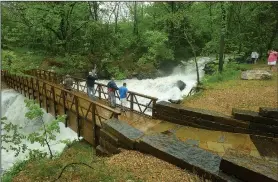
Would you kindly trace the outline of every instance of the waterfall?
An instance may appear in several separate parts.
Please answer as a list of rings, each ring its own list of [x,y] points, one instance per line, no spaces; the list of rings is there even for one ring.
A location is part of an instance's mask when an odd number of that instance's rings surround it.
[[[194,60],[190,60],[186,62],[184,60],[180,65],[175,68],[174,69],[171,75],[163,77],[159,77],[154,79],[148,79],[138,80],[137,78],[121,80],[114,80],[118,87],[122,86],[125,81],[126,84],[129,91],[133,91],[142,94],[158,98],[158,101],[168,101],[169,99],[176,100],[181,99],[188,94],[193,87],[197,85],[197,80],[196,69]],[[210,57],[198,57],[197,60],[199,68],[200,79],[205,75],[203,69],[206,63],[210,61]],[[176,85],[178,79],[182,81],[186,84],[186,88],[181,91]],[[137,96],[138,102],[142,104],[146,104],[151,100],[141,97]],[[107,84],[110,80],[96,80],[100,83]],[[136,104],[134,107],[135,110],[140,111]],[[151,115],[150,110],[145,114]],[[85,82],[80,83],[85,87]],[[117,100],[117,104],[121,104],[119,100]],[[102,93],[102,99],[104,96]],[[127,101],[127,106],[129,103]],[[95,88],[96,90],[96,85]]]
[[[13,123],[18,125],[22,127],[21,133],[26,134],[33,133],[31,132],[36,131],[41,127],[41,123],[38,121],[30,121],[25,117],[25,113],[29,110],[25,106],[24,100],[27,99],[19,93],[10,88],[6,90],[2,90],[1,93],[2,94],[1,107],[2,117],[7,117],[7,122]],[[13,151],[5,152],[7,151],[2,149],[2,166],[3,170],[9,169],[16,161],[21,160],[25,160],[28,155],[27,152],[21,153],[16,157],[14,156],[15,152]],[[60,133],[56,135],[56,140],[63,140],[68,139],[72,141],[77,138],[77,134],[69,128],[65,128],[64,123],[59,122],[60,129]],[[39,149],[44,152],[48,152],[47,146],[43,147],[37,143],[32,144],[26,140],[21,141],[26,144],[29,149]],[[61,153],[64,148],[66,144],[58,144],[54,141],[55,142],[50,143],[51,147],[53,153]],[[52,115],[47,113],[43,110],[44,112],[43,119],[46,123],[51,121],[55,118]],[[3,141],[2,145],[7,146],[8,144]],[[2,130],[2,135],[6,131]]]

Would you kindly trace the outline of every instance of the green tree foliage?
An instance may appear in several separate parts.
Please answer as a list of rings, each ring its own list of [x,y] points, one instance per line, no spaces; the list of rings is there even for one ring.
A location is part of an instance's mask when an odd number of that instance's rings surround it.
[[[56,134],[60,132],[59,122],[64,122],[66,117],[65,115],[61,116],[58,116],[57,119],[56,119],[49,123],[45,123],[43,119],[43,112],[39,105],[32,100],[25,100],[26,106],[29,110],[25,115],[25,117],[31,120],[40,120],[38,121],[42,123],[42,126],[39,130],[28,135],[27,139],[32,143],[38,142],[42,147],[47,146],[50,154],[50,158],[53,158],[54,155],[51,149],[50,142],[56,141]],[[69,141],[58,141],[58,143],[63,142],[63,143],[67,143]],[[34,152],[30,154],[34,156]],[[36,154],[39,151],[35,151]]]
[[[60,140],[56,141],[56,136],[60,131],[59,122],[64,122],[66,115],[61,116],[57,116],[57,118],[47,124],[43,119],[43,115],[44,113],[40,106],[32,100],[25,100],[26,106],[29,109],[25,116],[31,122],[26,124],[32,124],[32,122],[40,122],[42,125],[39,130],[32,132],[29,134],[23,134],[21,130],[23,129],[17,125],[8,122],[6,117],[1,118],[1,122],[3,126],[4,131],[1,135],[1,139],[6,145],[2,145],[2,149],[6,150],[7,152],[11,150],[15,152],[15,156],[18,156],[22,152],[24,153],[27,149],[29,152],[29,159],[39,158],[47,157],[47,153],[43,152],[39,150],[30,150],[26,145],[21,142],[26,139],[33,144],[34,143],[39,143],[42,147],[47,146],[49,151],[50,157],[52,159],[54,155],[50,144],[54,142],[57,144],[62,143],[69,144],[69,140]]]
[[[224,54],[243,54],[250,55],[251,51],[258,51],[261,56],[265,56],[268,49],[278,47],[277,25],[278,26],[277,2],[159,2],[42,2],[3,2],[1,7],[2,13],[2,48],[13,51],[18,47],[28,49],[33,52],[42,51],[46,57],[55,58],[60,56],[66,71],[73,73],[81,69],[85,71],[91,70],[93,65],[97,64],[100,72],[107,73],[103,76],[127,77],[134,71],[146,71],[144,66],[137,68],[143,63],[149,67],[150,72],[155,71],[159,66],[161,61],[174,63],[194,56],[193,48],[184,36],[184,29],[194,47],[196,56],[203,55],[219,54],[221,47]],[[220,44],[221,32],[223,23],[226,24],[225,45]],[[29,65],[28,60],[20,60],[22,64]],[[225,20],[223,21],[222,9],[225,9]],[[17,67],[25,67],[21,65]]]
[[[15,152],[15,157],[17,157],[21,152],[23,153],[25,152],[27,148],[26,144],[22,144],[22,140],[26,138],[26,136],[22,134],[21,134],[20,130],[23,128],[6,121],[7,119],[8,118],[4,117],[2,118],[1,119],[1,125],[4,126],[3,129],[4,131],[2,135],[1,133],[1,141],[6,143],[5,144],[4,146],[2,143],[1,148],[7,151],[11,150]]]

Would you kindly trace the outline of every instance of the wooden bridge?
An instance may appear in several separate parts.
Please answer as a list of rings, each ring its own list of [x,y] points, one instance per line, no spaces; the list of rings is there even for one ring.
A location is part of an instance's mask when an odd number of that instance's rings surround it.
[[[63,88],[62,81],[63,83],[63,76],[53,72],[41,70],[31,70],[26,72],[26,76],[13,75],[6,71],[1,71],[1,76],[9,87],[13,88],[30,99],[33,99],[37,101],[39,105],[54,116],[66,114],[67,118],[65,123],[65,127],[69,127],[77,133],[79,138],[81,135],[83,138],[94,146],[98,145],[99,132],[103,122],[108,119],[113,118],[121,119],[121,120],[133,125],[142,126],[146,123],[150,126],[152,126],[158,121],[152,120],[152,117],[157,99],[153,97],[148,96],[138,93],[129,91],[127,101],[130,103],[126,107],[127,111],[122,114],[119,109],[114,109],[108,106],[107,105],[107,85],[100,83],[96,83],[95,95],[98,97],[98,101],[91,100],[87,95],[87,88],[86,81],[87,80],[73,77],[74,81],[73,91],[71,92]],[[139,97],[148,100],[148,104],[144,104],[137,101]],[[117,91],[116,96],[119,100],[119,95]],[[151,111],[148,115],[146,111]]]

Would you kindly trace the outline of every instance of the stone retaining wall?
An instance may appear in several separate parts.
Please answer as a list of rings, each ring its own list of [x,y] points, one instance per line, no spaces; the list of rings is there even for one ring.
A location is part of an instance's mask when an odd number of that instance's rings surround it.
[[[255,158],[250,156],[246,156],[245,154],[241,153],[241,154],[234,151],[230,151],[225,154],[222,159],[220,165],[220,170],[228,174],[235,176],[240,179],[244,181],[251,182],[257,181],[260,182],[274,182],[278,180],[277,169],[278,171],[278,166],[274,163],[269,162],[262,159]]]
[[[164,101],[161,101],[156,104],[154,115],[155,118],[178,124],[183,125],[206,129],[240,133],[259,135],[270,137],[278,137],[278,113],[277,109],[267,108],[261,108],[259,113],[248,111],[233,109],[233,116],[228,116],[221,113],[216,112],[207,110],[191,108],[169,103]]]
[[[103,155],[108,156],[119,153],[121,148],[136,150],[146,153],[161,159],[179,167],[187,170],[212,181],[228,181],[234,182],[244,180],[250,181],[247,176],[242,175],[242,172],[246,172],[250,175],[254,175],[260,177],[257,179],[262,179],[267,181],[278,180],[273,177],[273,172],[266,173],[259,171],[254,171],[243,166],[238,165],[233,162],[223,159],[218,155],[197,147],[192,146],[181,141],[172,135],[157,134],[147,135],[125,123],[125,122],[115,119],[111,119],[103,123],[103,128],[100,130],[99,137],[100,142],[96,149],[98,155]],[[259,168],[261,167],[258,163],[255,167]],[[254,179],[253,177],[249,179]]]

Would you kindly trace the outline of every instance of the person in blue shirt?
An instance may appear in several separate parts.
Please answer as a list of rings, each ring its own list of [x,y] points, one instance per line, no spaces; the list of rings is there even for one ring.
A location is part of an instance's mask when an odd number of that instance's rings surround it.
[[[121,110],[124,111],[125,111],[124,107],[127,101],[127,96],[128,90],[126,86],[126,83],[123,83],[123,87],[122,85],[119,89],[120,100],[121,104]]]

